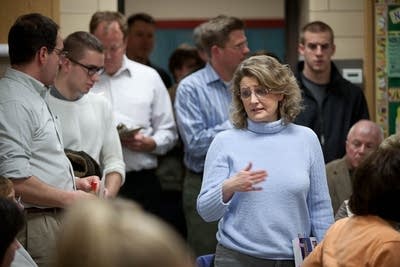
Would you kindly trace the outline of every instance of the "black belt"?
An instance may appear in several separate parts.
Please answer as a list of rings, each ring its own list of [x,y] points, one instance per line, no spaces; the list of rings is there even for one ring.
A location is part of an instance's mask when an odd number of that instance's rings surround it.
[[[61,208],[56,208],[58,207],[50,208],[43,208],[32,207],[28,208],[25,208],[24,211],[26,211],[28,213],[51,213],[55,214],[60,213],[64,210]]]

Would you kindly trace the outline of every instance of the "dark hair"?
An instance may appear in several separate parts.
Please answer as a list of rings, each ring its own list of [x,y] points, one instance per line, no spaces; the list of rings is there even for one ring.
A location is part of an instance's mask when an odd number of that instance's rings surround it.
[[[124,38],[127,36],[127,31],[128,33],[127,26],[125,17],[122,13],[115,11],[96,11],[92,16],[90,21],[89,26],[90,33],[94,33],[98,26],[101,22],[106,22],[108,26],[109,25],[113,22],[118,22],[121,31],[122,31]]]
[[[174,70],[181,69],[185,62],[189,60],[194,60],[195,71],[196,70],[197,70],[203,67],[204,67],[205,63],[200,57],[196,48],[186,45],[182,45],[174,50],[169,59],[169,69],[172,74],[174,74]],[[176,82],[176,77],[174,77],[174,78]]]
[[[10,29],[8,36],[9,56],[11,65],[27,63],[31,62],[40,48],[45,47],[47,48],[49,52],[52,52],[56,45],[59,26],[51,19],[38,13],[31,13],[18,17],[17,19]]]
[[[353,193],[350,198],[349,205],[352,212],[357,215],[375,215],[387,220],[400,222],[400,210],[396,204],[400,202],[400,143],[398,140],[386,146],[380,146],[377,150],[367,157],[355,171],[352,184],[353,188]]]
[[[83,57],[85,51],[88,50],[97,51],[95,52],[103,53],[103,46],[101,42],[93,35],[87,32],[83,31],[78,31],[69,35],[64,41],[64,49],[67,53],[67,57],[72,59],[79,60]]]
[[[21,231],[24,226],[25,222],[24,216],[21,210],[14,201],[7,199],[3,197],[0,197],[0,263],[2,263],[4,259],[5,253],[8,248],[14,240],[19,231]]]
[[[331,36],[331,42],[333,45],[334,41],[334,33],[331,27],[327,24],[321,21],[314,21],[305,25],[302,29],[300,35],[300,42],[301,44],[305,44],[305,40],[304,36],[305,32],[317,33],[324,32],[329,32]]]
[[[146,13],[135,13],[137,14],[132,14],[132,15],[128,17],[127,21],[128,27],[129,28],[137,21],[142,21],[149,24],[155,25],[155,21],[153,17],[150,15]]]

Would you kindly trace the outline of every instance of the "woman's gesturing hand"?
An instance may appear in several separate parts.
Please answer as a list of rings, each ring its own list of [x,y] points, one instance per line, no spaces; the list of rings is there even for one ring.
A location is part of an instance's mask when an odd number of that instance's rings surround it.
[[[223,198],[224,202],[229,201],[233,195],[234,192],[241,192],[258,191],[262,190],[262,187],[258,185],[261,182],[266,180],[267,174],[266,170],[261,170],[251,171],[252,163],[250,162],[246,167],[235,175],[224,181],[222,189],[223,191]]]

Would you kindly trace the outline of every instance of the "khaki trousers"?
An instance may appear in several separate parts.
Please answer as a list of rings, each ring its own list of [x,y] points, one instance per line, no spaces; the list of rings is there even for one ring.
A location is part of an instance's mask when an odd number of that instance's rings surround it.
[[[47,267],[54,266],[53,259],[55,252],[56,241],[60,227],[62,214],[60,211],[46,211],[40,212],[36,211],[32,213],[26,211],[27,225],[18,235],[18,239],[28,252],[39,267]]]

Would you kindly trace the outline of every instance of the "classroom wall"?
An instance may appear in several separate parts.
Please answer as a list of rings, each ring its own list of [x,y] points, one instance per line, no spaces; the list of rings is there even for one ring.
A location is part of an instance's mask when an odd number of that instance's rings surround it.
[[[169,0],[168,2],[163,0],[125,0],[125,6],[126,14],[130,14],[134,12],[144,11],[153,15],[157,20],[182,19],[205,19],[223,13],[250,19],[284,19],[284,0],[250,0],[246,1],[232,0],[220,0],[216,1],[210,0],[197,1],[193,0]],[[308,21],[317,19],[324,20],[332,26],[335,32],[337,49],[334,59],[364,59],[364,36],[363,19],[364,5],[363,0],[301,0],[301,25]],[[77,30],[88,30],[88,25],[91,15],[98,10],[118,10],[118,0],[59,0],[59,20],[62,35],[65,36]],[[15,7],[13,5],[3,10],[6,12],[10,9]],[[4,20],[4,16],[0,20]]]
[[[118,7],[117,0],[60,0],[60,22],[61,32],[62,36],[66,36],[73,32],[78,31],[88,31],[90,19],[93,13],[99,10],[108,10],[117,11]]]
[[[235,16],[242,18],[284,18],[284,0],[249,0],[245,1],[241,0],[204,0],[200,1],[194,0],[170,0],[166,1],[162,0],[125,0],[125,10],[127,15],[138,12],[146,12],[151,14],[158,19],[200,19],[210,18],[221,14],[225,14]]]
[[[193,0],[125,0],[125,10],[127,15],[137,12],[143,11],[151,14],[158,20],[165,20],[172,19],[176,20],[193,19],[204,19],[215,16],[222,13],[249,19],[284,19],[284,0],[250,0],[246,1],[238,0],[205,0],[201,1]],[[364,4],[362,0],[302,0],[301,25],[310,20],[322,20],[331,25],[335,32],[336,36],[337,51],[335,57],[337,59],[364,59],[364,47],[363,40],[364,36],[363,21]],[[87,30],[90,17],[96,10],[117,10],[118,6],[118,0],[60,0],[60,22],[62,34],[67,35],[72,32],[78,30]]]

